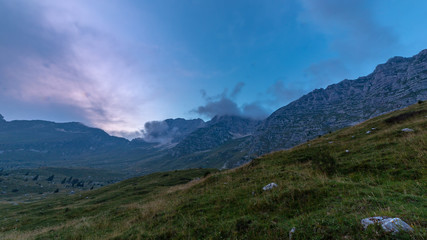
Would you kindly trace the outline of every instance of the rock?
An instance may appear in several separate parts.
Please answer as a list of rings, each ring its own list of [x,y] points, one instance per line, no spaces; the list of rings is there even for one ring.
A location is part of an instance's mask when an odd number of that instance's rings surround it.
[[[277,187],[279,186],[275,183],[273,182],[263,187],[263,189],[264,191],[274,189],[272,188]]]
[[[294,226],[290,231],[289,234],[289,240],[292,240],[292,236],[296,229]]]
[[[349,150],[345,150],[346,153],[349,153]]]
[[[327,142],[330,144],[331,144],[334,142],[332,141]]]
[[[371,132],[372,131],[367,131],[366,134],[370,134]]]
[[[409,128],[405,128],[400,131],[407,132],[413,132],[414,130]]]
[[[405,231],[413,231],[413,228],[411,227],[405,222],[399,218],[389,218],[382,221],[382,226],[384,230],[388,232],[392,232],[396,233],[400,231],[400,230]]]
[[[369,225],[376,224],[380,224],[382,227],[384,231],[389,232],[396,233],[400,231],[400,230],[405,231],[413,231],[412,227],[411,227],[405,222],[399,218],[393,218],[377,216],[378,217],[374,217],[366,218],[361,220],[361,223],[365,230]]]
[[[371,130],[376,130],[376,128],[371,128]]]

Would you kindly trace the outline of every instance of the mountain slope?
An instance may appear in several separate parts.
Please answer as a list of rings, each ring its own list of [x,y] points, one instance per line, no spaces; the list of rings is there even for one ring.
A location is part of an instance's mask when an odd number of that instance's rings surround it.
[[[95,165],[107,154],[129,146],[129,141],[125,139],[111,136],[99,129],[87,127],[82,124],[73,122],[69,123],[58,123],[36,120],[31,121],[4,121],[0,122],[0,151],[1,167],[10,168],[37,167],[41,165],[48,165],[53,166],[66,164],[67,166],[78,165],[82,158],[87,161],[92,156],[105,155],[96,159],[92,159],[92,163],[87,162],[85,166]]]
[[[299,99],[279,109],[269,116],[257,130],[247,149],[252,155],[258,155],[275,150],[289,148],[305,141],[334,130],[349,126],[384,113],[399,109],[415,103],[419,100],[427,100],[427,49],[410,58],[396,57],[392,58],[384,64],[378,65],[372,74],[353,80],[345,80],[329,86],[325,89],[317,89],[305,95]]]
[[[206,123],[206,126],[195,131],[190,134],[175,146],[171,151],[172,157],[180,157],[184,155],[192,154],[201,151],[211,150],[224,144],[230,140],[247,136],[253,134],[260,121],[236,116],[216,116],[210,121]]]
[[[7,202],[0,203],[0,238],[5,239],[288,239],[290,229],[296,228],[292,239],[424,239],[427,234],[427,216],[425,192],[427,185],[426,169],[427,161],[427,103],[420,103],[408,108],[375,118],[358,125],[326,135],[289,150],[272,153],[259,158],[240,168],[208,175],[203,169],[160,173],[129,180],[77,196],[49,199],[35,203],[12,206]],[[373,226],[364,231],[359,221],[365,217],[378,216],[399,217],[413,227],[415,231],[411,233],[388,234]],[[279,186],[269,191],[263,191],[262,187],[274,181]],[[414,131],[404,132],[403,128],[409,128]]]

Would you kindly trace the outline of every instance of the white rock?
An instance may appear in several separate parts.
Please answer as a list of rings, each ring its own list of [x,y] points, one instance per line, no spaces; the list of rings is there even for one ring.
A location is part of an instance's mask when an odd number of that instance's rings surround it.
[[[290,231],[289,234],[289,239],[292,240],[292,236],[296,229],[294,226]]]
[[[405,128],[400,131],[407,132],[413,132],[414,130],[409,128]]]
[[[361,220],[361,223],[365,230],[369,225],[377,223],[381,225],[384,231],[389,232],[396,233],[400,231],[400,230],[405,231],[413,231],[412,227],[410,227],[407,223],[403,221],[399,218],[392,218],[384,217],[376,216],[378,217],[374,217],[366,218]]]
[[[272,188],[277,187],[279,186],[275,183],[273,182],[263,187],[263,189],[264,191],[274,189]]]
[[[367,131],[366,134],[370,134],[371,132],[372,131]]]
[[[375,130],[377,128],[371,128],[371,130]]]
[[[345,150],[346,153],[349,153],[349,150]]]
[[[387,218],[389,219],[384,219],[381,224],[382,224],[382,228],[387,232],[391,232],[396,233],[400,231],[400,230],[405,231],[413,231],[412,227],[410,227],[407,223],[403,221],[399,218]]]

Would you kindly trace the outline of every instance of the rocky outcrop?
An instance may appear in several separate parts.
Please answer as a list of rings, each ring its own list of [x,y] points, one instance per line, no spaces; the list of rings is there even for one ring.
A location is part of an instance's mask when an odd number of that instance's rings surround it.
[[[299,99],[277,110],[265,120],[257,130],[246,148],[251,155],[256,156],[276,150],[289,148],[308,140],[331,131],[352,125],[387,112],[402,108],[415,103],[419,100],[427,100],[427,50],[423,50],[419,54],[409,58],[397,57],[392,58],[385,63],[377,66],[372,74],[353,80],[345,80],[329,86],[325,89],[317,89],[305,95]]]

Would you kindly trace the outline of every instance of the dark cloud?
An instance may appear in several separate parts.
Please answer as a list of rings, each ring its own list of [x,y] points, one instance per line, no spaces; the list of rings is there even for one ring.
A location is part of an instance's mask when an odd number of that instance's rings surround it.
[[[337,52],[343,57],[360,60],[369,57],[375,57],[381,54],[385,54],[390,55],[389,50],[393,49],[398,44],[398,40],[394,32],[390,29],[381,25],[375,20],[373,11],[370,5],[372,5],[370,0],[325,0],[319,1],[305,0],[301,0],[304,10],[299,18],[304,22],[309,23],[315,26],[317,30],[331,37],[330,44],[331,49]]]
[[[241,91],[245,83],[239,82],[233,89],[232,93],[229,95],[227,94],[227,90],[224,90],[222,94],[212,97],[207,96],[206,91],[202,90],[202,95],[206,102],[206,104],[197,108],[197,109],[192,111],[200,115],[212,118],[216,116],[240,116],[255,119],[265,119],[268,115],[268,111],[259,103],[255,102],[247,104],[240,106],[233,100]]]
[[[268,110],[265,109],[260,103],[254,102],[252,103],[243,105],[242,110],[242,115],[249,118],[253,119],[260,120],[267,118],[269,114]]]
[[[145,123],[143,132],[142,130],[144,140],[148,142],[158,142],[164,144],[170,142],[172,138],[170,130],[168,124],[164,121],[152,121]]]
[[[358,72],[366,66],[365,64],[375,64],[396,53],[396,50],[399,46],[399,41],[395,33],[389,28],[383,26],[375,19],[371,1],[367,0],[324,0],[320,1],[300,0],[302,4],[303,10],[299,17],[300,21],[314,27],[319,32],[323,34],[328,43],[329,51],[336,56],[313,64],[307,68],[305,72],[310,81],[314,81],[317,87],[321,87],[346,78],[353,73]]]
[[[230,115],[235,116],[239,116],[241,115],[241,111],[236,103],[229,98],[227,97],[221,97],[220,99],[207,102],[204,106],[199,106],[196,111],[198,114],[212,118],[213,117],[218,115],[219,116]]]
[[[282,106],[299,97],[304,93],[302,86],[291,82],[285,82],[281,80],[277,80],[273,85],[268,88],[267,93],[271,98],[272,96],[272,101],[271,101],[274,105],[278,105]]]
[[[305,73],[315,81],[317,85],[323,86],[329,84],[337,79],[344,79],[349,73],[349,71],[342,61],[338,59],[332,59],[323,61],[311,65],[306,69]]]
[[[52,63],[60,57],[64,55],[68,48],[69,41],[65,35],[54,31],[50,31],[38,6],[32,2],[16,0],[18,1],[0,1],[0,14],[1,18],[0,27],[0,48],[2,52],[0,59],[1,62],[19,61],[18,57],[27,56],[39,56],[46,60],[46,67],[50,61]]]
[[[234,88],[230,96],[231,98],[235,98],[241,91],[245,84],[243,82],[239,82]]]

